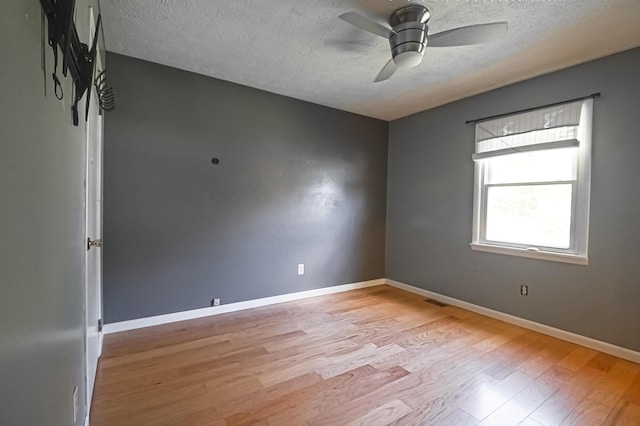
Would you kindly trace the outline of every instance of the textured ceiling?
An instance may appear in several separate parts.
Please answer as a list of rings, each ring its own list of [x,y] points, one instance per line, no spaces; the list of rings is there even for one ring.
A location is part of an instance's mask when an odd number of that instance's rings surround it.
[[[425,0],[421,1],[389,0],[101,0],[107,50],[296,98],[376,118],[391,120],[498,87],[621,51],[640,46],[640,0]],[[509,31],[505,38],[484,45],[448,48],[427,48],[423,62],[416,68],[398,71],[389,81],[378,83],[371,82],[390,56],[387,40],[352,27],[338,18],[342,12],[355,11],[385,22],[392,11],[409,3],[425,4],[431,11],[430,34],[460,26],[500,21],[508,21]]]

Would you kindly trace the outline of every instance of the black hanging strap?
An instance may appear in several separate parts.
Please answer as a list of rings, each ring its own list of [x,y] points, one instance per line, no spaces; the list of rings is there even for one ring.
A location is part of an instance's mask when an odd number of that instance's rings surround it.
[[[46,98],[47,92],[47,78],[46,63],[45,40],[45,14],[44,10],[41,10],[41,68],[43,72],[43,81],[44,95]]]
[[[58,65],[58,50],[57,45],[53,45],[54,63],[53,71],[52,76],[54,83],[54,92],[57,99],[62,100],[63,98],[63,91],[61,83],[57,76],[56,72]]]
[[[57,16],[60,12],[60,4],[57,2],[52,4],[51,0],[40,0],[43,11],[47,18],[48,34],[48,45],[53,49],[54,63],[52,77],[54,84],[54,93],[57,99],[62,100],[63,96],[63,92],[61,83],[57,76],[58,58],[58,46],[61,40],[62,35],[61,34],[60,22],[57,20]]]
[[[64,97],[62,85],[57,75],[59,59],[61,63],[61,72],[64,77],[71,76],[72,80],[72,110],[73,124],[77,126],[79,122],[78,103],[85,96],[85,119],[88,119],[90,104],[91,89],[94,83],[94,70],[97,53],[97,44],[101,26],[101,16],[98,15],[92,46],[82,43],[78,35],[74,20],[75,0],[40,0],[41,6],[48,23],[48,43],[53,51],[54,63],[52,76],[54,83],[54,94],[60,101]],[[112,92],[104,93],[103,99],[108,101],[105,106],[113,108],[112,101]],[[44,62],[44,53],[42,53],[42,68],[46,78],[46,66]],[[45,84],[45,97],[46,95],[46,82]]]

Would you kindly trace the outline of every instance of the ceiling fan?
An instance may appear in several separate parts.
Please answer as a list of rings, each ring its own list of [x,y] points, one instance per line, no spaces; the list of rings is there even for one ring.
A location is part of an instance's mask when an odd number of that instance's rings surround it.
[[[427,23],[431,16],[428,8],[424,6],[415,4],[402,7],[391,14],[388,27],[356,12],[347,12],[339,16],[343,20],[361,29],[388,39],[391,49],[392,57],[381,70],[373,81],[380,82],[390,78],[398,68],[412,68],[421,63],[424,53],[425,47],[445,47],[481,44],[506,34],[508,26],[506,22],[498,22],[460,27],[429,35]]]

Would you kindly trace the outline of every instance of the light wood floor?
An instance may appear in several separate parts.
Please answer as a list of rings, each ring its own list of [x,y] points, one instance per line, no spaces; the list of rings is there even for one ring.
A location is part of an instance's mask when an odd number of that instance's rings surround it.
[[[451,306],[444,306],[387,286],[381,286],[156,327],[108,335],[100,363],[90,420],[91,426],[162,425],[456,425],[640,425],[640,365]]]

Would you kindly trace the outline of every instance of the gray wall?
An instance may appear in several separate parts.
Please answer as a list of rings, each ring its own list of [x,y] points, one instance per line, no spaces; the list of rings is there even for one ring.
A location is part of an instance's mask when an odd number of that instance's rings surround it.
[[[384,277],[386,203],[387,123],[115,54],[108,53],[110,82],[117,90],[117,110],[105,117],[105,197],[104,302],[106,323],[210,306],[212,297],[221,297],[223,304]],[[297,263],[306,263],[305,275],[297,276]],[[221,159],[218,165],[211,164],[212,157]]]
[[[3,0],[0,15],[0,55],[2,62],[0,69],[0,207],[0,425],[52,425],[67,426],[72,424],[72,390],[77,385],[80,405],[77,424],[83,424],[84,375],[83,358],[84,345],[83,326],[85,231],[84,202],[85,143],[84,123],[77,128],[72,126],[70,108],[71,78],[64,79],[65,101],[59,102],[51,92],[52,50],[46,47],[49,92],[44,97],[40,55],[40,3],[36,0]],[[81,39],[86,39],[82,29],[87,25],[87,1],[77,1],[77,21]]]
[[[387,234],[387,277],[425,289],[638,351],[640,347],[640,278],[638,274],[638,257],[640,253],[640,170],[638,166],[640,125],[640,49],[636,49],[476,96],[395,121],[390,123]],[[464,125],[467,120],[578,97],[600,91],[602,95],[594,104],[593,149],[589,265],[581,266],[472,251],[469,247],[472,225],[474,125]],[[529,297],[519,296],[520,284],[529,284]]]

